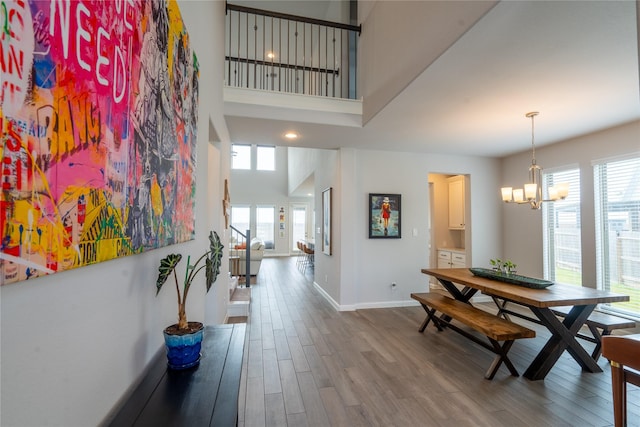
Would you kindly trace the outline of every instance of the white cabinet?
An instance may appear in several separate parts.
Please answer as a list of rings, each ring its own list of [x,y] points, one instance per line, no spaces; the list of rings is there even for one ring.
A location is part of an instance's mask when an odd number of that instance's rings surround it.
[[[459,253],[455,252],[452,252],[452,257],[451,268],[462,268],[466,267],[466,255],[464,254]]]
[[[449,251],[438,250],[437,268],[451,268],[451,252]]]
[[[456,251],[439,249],[437,253],[437,268],[466,268],[466,254],[458,251]]]
[[[459,175],[449,178],[448,179],[449,205],[448,217],[449,229],[464,230],[465,228],[465,183],[464,176]]]

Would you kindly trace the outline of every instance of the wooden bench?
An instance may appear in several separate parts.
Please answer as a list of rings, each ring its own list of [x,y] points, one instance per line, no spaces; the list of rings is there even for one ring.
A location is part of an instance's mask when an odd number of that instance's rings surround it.
[[[469,304],[435,293],[412,293],[411,297],[419,302],[427,313],[427,317],[419,329],[420,333],[424,331],[431,320],[440,332],[447,327],[457,332],[494,353],[496,356],[485,374],[485,378],[491,380],[503,362],[513,376],[520,376],[507,355],[515,340],[521,338],[535,338],[535,331],[474,307]],[[452,324],[452,320],[456,320],[484,335],[489,340],[489,344],[477,336]],[[436,312],[441,312],[441,316],[435,316]],[[499,341],[503,341],[502,346]]]
[[[590,315],[585,323],[591,332],[592,336],[579,333],[576,336],[587,341],[594,343],[595,347],[592,353],[592,358],[597,362],[602,352],[602,337],[609,335],[616,329],[627,329],[636,327],[636,323],[631,320],[601,312],[594,311]],[[556,316],[565,318],[567,316],[572,307],[554,307],[552,310]]]
[[[205,327],[201,361],[197,367],[179,371],[168,370],[165,351],[160,351],[152,361],[146,375],[132,393],[128,394],[102,425],[115,427],[134,426],[237,426],[239,392],[246,328],[246,324],[229,324]]]

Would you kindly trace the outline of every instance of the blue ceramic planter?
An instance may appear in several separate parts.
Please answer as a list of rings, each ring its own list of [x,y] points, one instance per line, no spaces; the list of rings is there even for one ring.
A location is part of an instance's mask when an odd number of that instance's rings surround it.
[[[177,370],[190,368],[199,364],[201,354],[200,354],[204,328],[200,323],[200,329],[192,333],[182,335],[168,334],[166,328],[164,332],[165,345],[167,353],[168,364],[169,368]]]

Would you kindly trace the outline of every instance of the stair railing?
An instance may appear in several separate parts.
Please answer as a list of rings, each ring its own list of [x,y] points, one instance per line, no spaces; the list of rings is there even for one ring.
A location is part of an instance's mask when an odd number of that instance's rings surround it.
[[[361,27],[252,8],[227,3],[226,8],[225,79],[228,86],[339,98],[356,99],[356,54],[357,36],[361,31]]]
[[[244,243],[245,259],[245,283],[246,287],[250,287],[250,266],[251,256],[250,245],[251,233],[249,229],[247,229],[244,234],[239,230],[234,227],[235,226],[230,225],[231,233],[231,241],[233,245],[232,250],[239,251],[243,249],[235,249],[236,246],[242,246]]]

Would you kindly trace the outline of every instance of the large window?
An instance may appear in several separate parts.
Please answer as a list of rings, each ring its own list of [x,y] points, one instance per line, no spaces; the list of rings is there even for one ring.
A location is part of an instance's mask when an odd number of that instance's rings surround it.
[[[274,249],[275,221],[275,206],[258,206],[256,209],[256,237],[261,238],[265,243],[265,249]]]
[[[250,206],[231,206],[231,225],[235,228],[240,232],[244,234],[248,228],[250,230]]]
[[[271,171],[275,171],[275,147],[271,146],[257,146],[257,170]]]
[[[232,144],[232,169],[244,169],[248,170],[251,169],[251,145],[246,145]]]
[[[594,165],[594,182],[595,196],[597,273],[598,287],[605,290],[627,294],[631,297],[629,302],[612,304],[606,308],[636,316],[640,316],[640,156],[630,158],[611,160],[599,162]]]
[[[555,282],[582,286],[581,227],[580,196],[580,173],[578,168],[571,169],[555,172],[545,172],[543,178],[543,187],[548,188],[559,183],[569,183],[569,195],[565,200],[554,202],[543,202],[543,222],[544,236],[543,240],[544,262],[544,278]]]

